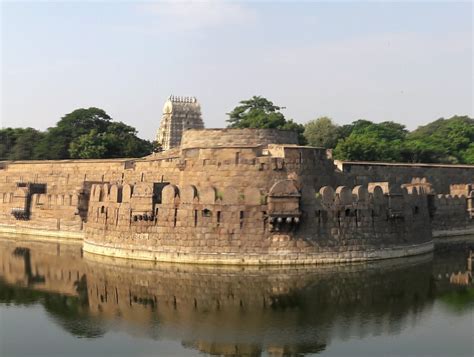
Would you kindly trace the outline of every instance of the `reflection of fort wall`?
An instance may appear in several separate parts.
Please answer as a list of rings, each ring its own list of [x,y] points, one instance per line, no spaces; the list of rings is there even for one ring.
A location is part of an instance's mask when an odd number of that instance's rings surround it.
[[[335,338],[399,333],[407,324],[414,324],[431,305],[437,291],[447,289],[450,280],[442,281],[436,279],[438,272],[449,272],[449,266],[465,270],[466,260],[459,266],[459,256],[453,256],[452,263],[433,262],[431,255],[351,265],[328,265],[304,267],[241,267],[176,265],[115,259],[86,254],[85,259],[81,258],[80,246],[0,240],[0,278],[11,284],[18,284],[37,290],[78,297],[89,318],[78,323],[94,330],[94,321],[108,320],[121,322],[130,333],[182,341],[184,346],[209,353],[228,355],[260,355],[263,350],[276,356],[319,351]],[[18,254],[18,248],[29,251],[29,264],[25,263],[25,254]],[[68,330],[75,321],[67,321]],[[79,278],[82,285],[78,287]]]
[[[83,260],[81,258],[81,245],[65,245],[37,242],[21,242],[5,240],[0,240],[1,247],[0,252],[0,276],[7,283],[20,285],[26,287],[33,287],[37,290],[60,293],[70,295],[77,295],[75,282],[79,281],[85,272]]]
[[[396,333],[431,303],[431,269],[430,256],[412,261],[393,261],[383,264],[308,268],[222,269],[189,266],[181,267],[159,264],[148,270],[145,264],[134,268],[88,261],[89,270],[88,279],[90,310],[95,314],[112,318],[119,316],[147,326],[157,326],[161,334],[187,341],[187,344],[208,352],[219,351],[229,353],[236,348],[291,349],[291,345],[301,346],[308,342],[305,338],[322,346],[335,337],[345,337],[349,331],[358,331],[364,335],[377,334],[383,332]],[[289,342],[290,346],[281,346],[282,339]],[[348,328],[343,330],[336,328],[341,323]],[[317,331],[317,335],[308,336],[308,331]]]

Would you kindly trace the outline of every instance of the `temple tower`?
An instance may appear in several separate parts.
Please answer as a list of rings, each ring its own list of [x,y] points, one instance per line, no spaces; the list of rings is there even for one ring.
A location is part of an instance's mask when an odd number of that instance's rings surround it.
[[[201,112],[200,105],[195,97],[184,97],[170,95],[166,101],[163,108],[163,112],[157,136],[157,140],[162,146],[163,150],[167,150],[174,147],[180,146],[182,134],[186,129],[203,129],[204,127],[203,121],[201,117]]]

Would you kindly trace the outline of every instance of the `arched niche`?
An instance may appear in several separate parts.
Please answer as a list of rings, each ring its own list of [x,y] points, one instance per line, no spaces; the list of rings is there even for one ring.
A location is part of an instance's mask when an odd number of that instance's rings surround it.
[[[179,191],[177,186],[170,184],[168,184],[163,188],[162,193],[162,203],[165,204],[174,204],[176,201],[177,196],[179,195]]]
[[[184,204],[192,204],[198,195],[197,188],[193,185],[186,185],[180,189],[180,202]]]
[[[348,187],[344,186],[338,186],[336,189],[336,194],[339,200],[339,203],[342,205],[350,205],[353,203],[352,192]]]
[[[216,198],[216,189],[211,186],[207,186],[209,187],[200,188],[199,191],[199,202],[202,204],[215,204]]]

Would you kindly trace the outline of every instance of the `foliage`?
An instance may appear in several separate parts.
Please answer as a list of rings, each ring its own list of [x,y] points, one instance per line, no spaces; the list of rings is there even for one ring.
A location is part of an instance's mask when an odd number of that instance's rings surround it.
[[[347,126],[343,130],[348,136],[339,141],[334,151],[334,156],[339,159],[348,160],[373,161],[402,161],[402,156],[401,154],[404,141],[408,132],[403,125],[392,122],[373,123],[365,120],[359,120]]]
[[[459,163],[474,164],[474,119],[464,116],[454,116],[448,119],[441,118],[425,126],[421,126],[412,132],[408,132],[403,125],[393,122],[374,123],[368,120],[360,119],[346,125],[340,126],[335,124],[328,118],[323,117],[306,124],[305,136],[310,144],[314,146],[321,146],[334,149],[334,158],[342,160],[367,161],[398,161],[403,162],[450,163],[455,164]]]
[[[155,149],[151,142],[137,137],[137,131],[132,127],[120,122],[113,122],[110,116],[102,109],[92,107],[87,109],[82,108],[65,115],[55,126],[50,128],[44,133],[31,128],[21,129],[8,128],[0,130],[0,159],[14,160],[37,159],[99,158],[138,157],[150,154]]]
[[[328,117],[320,117],[305,124],[304,135],[306,139],[308,144],[315,147],[334,148],[339,140],[342,136],[342,132],[340,127],[333,123],[332,119]]]
[[[280,111],[283,107],[275,106],[272,102],[265,98],[260,96],[254,96],[250,99],[241,101],[239,106],[235,107],[228,115],[229,128],[250,128],[277,129],[294,131],[298,132],[300,144],[305,144],[306,141],[303,135],[304,130],[304,126],[286,118]]]
[[[408,135],[407,141],[411,145],[418,145],[429,148],[436,152],[432,157],[425,158],[426,162],[466,163],[470,164],[474,164],[473,156],[474,130],[474,119],[464,116],[454,116],[448,119],[441,118],[425,126],[420,127]]]
[[[32,128],[7,128],[0,130],[0,158],[7,158],[10,160],[19,160],[34,159],[38,156],[36,148],[32,143],[40,141],[45,134]]]

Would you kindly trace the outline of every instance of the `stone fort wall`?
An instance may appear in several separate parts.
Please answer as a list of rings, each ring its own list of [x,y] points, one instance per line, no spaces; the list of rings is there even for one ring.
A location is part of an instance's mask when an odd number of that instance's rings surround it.
[[[184,132],[181,145],[182,148],[193,148],[197,147],[201,148],[214,147],[239,146],[243,147],[248,146],[263,146],[271,144],[298,144],[298,136],[296,132],[273,129],[241,129],[237,130],[233,129],[192,129]]]
[[[366,185],[370,182],[378,182],[389,181],[390,183],[400,185],[411,181],[412,177],[424,177],[431,183],[435,191],[440,194],[450,194],[450,185],[455,184],[464,184],[474,182],[474,165],[456,165],[422,164],[392,163],[362,162],[336,161],[337,166],[344,176],[348,178],[351,184],[358,185]]]
[[[431,249],[431,228],[449,234],[460,229],[464,232],[473,228],[472,187],[467,185],[473,177],[460,176],[453,182],[465,185],[452,186],[450,196],[443,195],[435,189],[437,182],[444,182],[444,171],[428,171],[435,183],[413,181],[413,176],[400,178],[397,171],[390,171],[383,177],[374,174],[374,179],[385,178],[384,183],[346,170],[338,170],[324,149],[296,146],[296,134],[276,130],[228,129],[186,130],[182,147],[139,159],[4,162],[0,167],[0,229],[4,231],[30,233],[85,239],[84,248],[88,252],[142,259],[193,262],[212,262],[234,264],[281,264],[347,261],[384,258],[418,253]],[[381,164],[375,164],[375,172],[381,172]],[[419,170],[415,172],[424,178],[423,172]],[[472,167],[465,167],[467,173]]]

